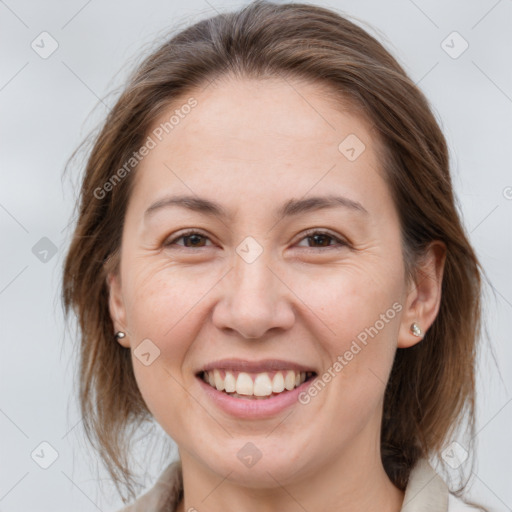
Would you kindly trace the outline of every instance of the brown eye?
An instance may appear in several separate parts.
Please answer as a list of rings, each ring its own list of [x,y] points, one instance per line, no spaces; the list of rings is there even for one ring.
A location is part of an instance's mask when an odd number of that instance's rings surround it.
[[[315,234],[317,235],[312,235],[307,237],[310,241],[312,240],[314,244],[318,244],[323,247],[331,245],[329,244],[330,240],[333,240],[333,237],[323,234]]]
[[[174,238],[168,240],[164,242],[164,246],[168,247],[174,245],[182,246],[186,248],[198,248],[205,247],[205,242],[210,239],[202,234],[198,232],[194,231],[188,231]],[[183,239],[184,243],[178,243],[176,242]]]
[[[187,247],[201,247],[204,245],[200,242],[204,242],[205,239],[206,238],[199,234],[191,234],[193,235],[182,236],[183,240],[185,241],[184,245]]]
[[[345,246],[349,245],[346,242],[325,231],[312,231],[307,234],[302,240],[306,240],[310,243],[307,247],[316,249],[317,248],[328,247]],[[331,241],[337,242],[333,245],[331,245]]]

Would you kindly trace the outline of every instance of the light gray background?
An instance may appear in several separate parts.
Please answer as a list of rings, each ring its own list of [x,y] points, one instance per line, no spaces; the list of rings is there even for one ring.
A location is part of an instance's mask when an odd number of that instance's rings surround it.
[[[1,354],[0,439],[0,511],[114,511],[122,504],[106,481],[100,489],[97,479],[98,460],[84,441],[73,388],[75,370],[72,335],[64,330],[59,295],[60,272],[71,229],[67,228],[73,208],[78,171],[75,166],[72,179],[61,180],[63,166],[75,147],[106,113],[114,98],[105,95],[121,84],[135,56],[177,23],[185,24],[247,3],[216,0],[103,2],[99,0],[47,1],[0,0],[1,74],[0,78],[1,134],[0,224],[2,237],[0,274]],[[467,230],[488,275],[486,316],[489,338],[481,355],[478,387],[477,464],[470,495],[489,505],[492,510],[512,510],[512,409],[510,392],[512,381],[512,350],[510,322],[512,311],[512,280],[509,265],[512,248],[512,177],[510,159],[512,136],[512,0],[452,1],[401,0],[393,2],[334,0],[314,3],[338,9],[377,28],[377,36],[391,50],[430,99],[450,144],[453,178]],[[144,473],[146,486],[158,475],[166,461],[146,454],[142,438],[138,470]],[[60,46],[51,56],[44,60],[30,46],[43,30],[49,32]],[[440,43],[455,30],[469,43],[469,48],[455,60],[446,53]],[[44,440],[57,450],[58,459],[45,471],[30,456]],[[45,236],[56,246],[58,252],[43,263],[31,250]],[[451,42],[457,51],[462,41]],[[489,344],[499,364],[494,363]]]

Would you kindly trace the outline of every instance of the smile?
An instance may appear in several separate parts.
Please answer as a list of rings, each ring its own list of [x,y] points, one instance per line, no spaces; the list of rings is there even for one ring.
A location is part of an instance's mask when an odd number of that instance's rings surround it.
[[[291,370],[282,370],[254,373],[243,371],[231,371],[215,368],[215,369],[201,372],[201,377],[207,384],[218,391],[222,391],[232,397],[251,400],[258,399],[268,399],[274,396],[291,391],[313,377],[316,372],[310,372]]]
[[[240,419],[255,420],[273,417],[298,404],[299,394],[305,390],[318,375],[317,369],[294,362],[280,359],[251,360],[232,358],[213,361],[199,368],[195,374],[199,387],[207,400],[222,412]]]

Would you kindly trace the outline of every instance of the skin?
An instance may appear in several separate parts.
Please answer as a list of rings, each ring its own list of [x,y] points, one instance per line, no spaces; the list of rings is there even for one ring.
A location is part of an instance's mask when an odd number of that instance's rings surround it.
[[[132,351],[135,378],[151,413],[178,446],[183,469],[185,497],[178,510],[304,511],[400,511],[404,494],[388,478],[381,462],[379,441],[384,392],[396,349],[409,347],[422,341],[411,333],[410,326],[415,320],[426,332],[438,313],[445,252],[442,243],[433,243],[420,269],[423,277],[416,283],[405,282],[398,215],[379,165],[379,142],[363,119],[333,105],[317,84],[274,80],[261,81],[229,78],[194,92],[198,105],[144,158],[138,168],[124,223],[119,272],[109,275],[110,313],[116,329],[128,333],[119,343]],[[396,302],[402,308],[308,405],[296,404],[271,418],[246,421],[223,412],[207,398],[194,373],[205,364],[228,356],[251,360],[279,358],[314,367],[320,375],[348,350],[356,336],[377,321]],[[277,222],[275,212],[286,200],[335,193],[362,203],[367,215],[340,207],[303,213]],[[197,195],[221,203],[233,216],[229,222],[178,207],[161,208],[148,217],[143,214],[152,203],[171,193]],[[367,147],[355,161],[349,161],[337,148],[348,134],[355,134]],[[146,337],[160,349],[160,355],[147,367],[133,356],[133,351]],[[237,246],[249,235],[264,249],[261,255],[250,265],[236,253]],[[263,456],[251,469],[240,463],[237,453],[248,441],[257,446]],[[314,227],[348,243],[340,246],[335,238],[308,239],[304,232]],[[203,236],[192,243],[178,236],[186,228],[196,228]],[[169,119],[177,105],[173,105],[154,125]]]

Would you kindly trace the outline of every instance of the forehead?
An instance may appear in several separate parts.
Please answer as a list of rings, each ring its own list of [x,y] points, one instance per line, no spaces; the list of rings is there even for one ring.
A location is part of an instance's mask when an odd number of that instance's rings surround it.
[[[365,189],[383,185],[379,163],[379,141],[363,117],[355,114],[355,109],[341,99],[335,103],[333,94],[329,95],[323,85],[275,78],[263,80],[243,79],[230,79],[218,81],[179,97],[156,121],[148,132],[157,144],[141,162],[135,176],[137,189],[145,196],[154,194],[156,189],[171,183],[185,190],[202,195],[207,191],[221,193],[230,190],[247,199],[258,191],[267,190],[273,195],[302,196],[314,188],[315,193],[332,192],[332,187],[353,189],[352,197],[359,202]],[[192,109],[181,109],[191,98],[197,103]],[[169,121],[174,114],[172,126]]]
[[[356,107],[323,84],[285,79],[269,78],[264,80],[225,78],[218,82],[213,82],[175,100],[172,105],[154,124],[153,129],[162,125],[169,119],[169,114],[180,109],[192,95],[198,104],[189,114],[180,117],[179,121],[164,137],[186,135],[189,139],[199,135],[202,141],[225,142],[226,146],[219,148],[227,151],[233,143],[249,142],[253,145],[265,142],[267,151],[271,151],[277,144],[298,146],[303,144],[336,148],[345,132],[357,132],[360,138],[367,140],[375,135],[369,133],[369,125]]]

